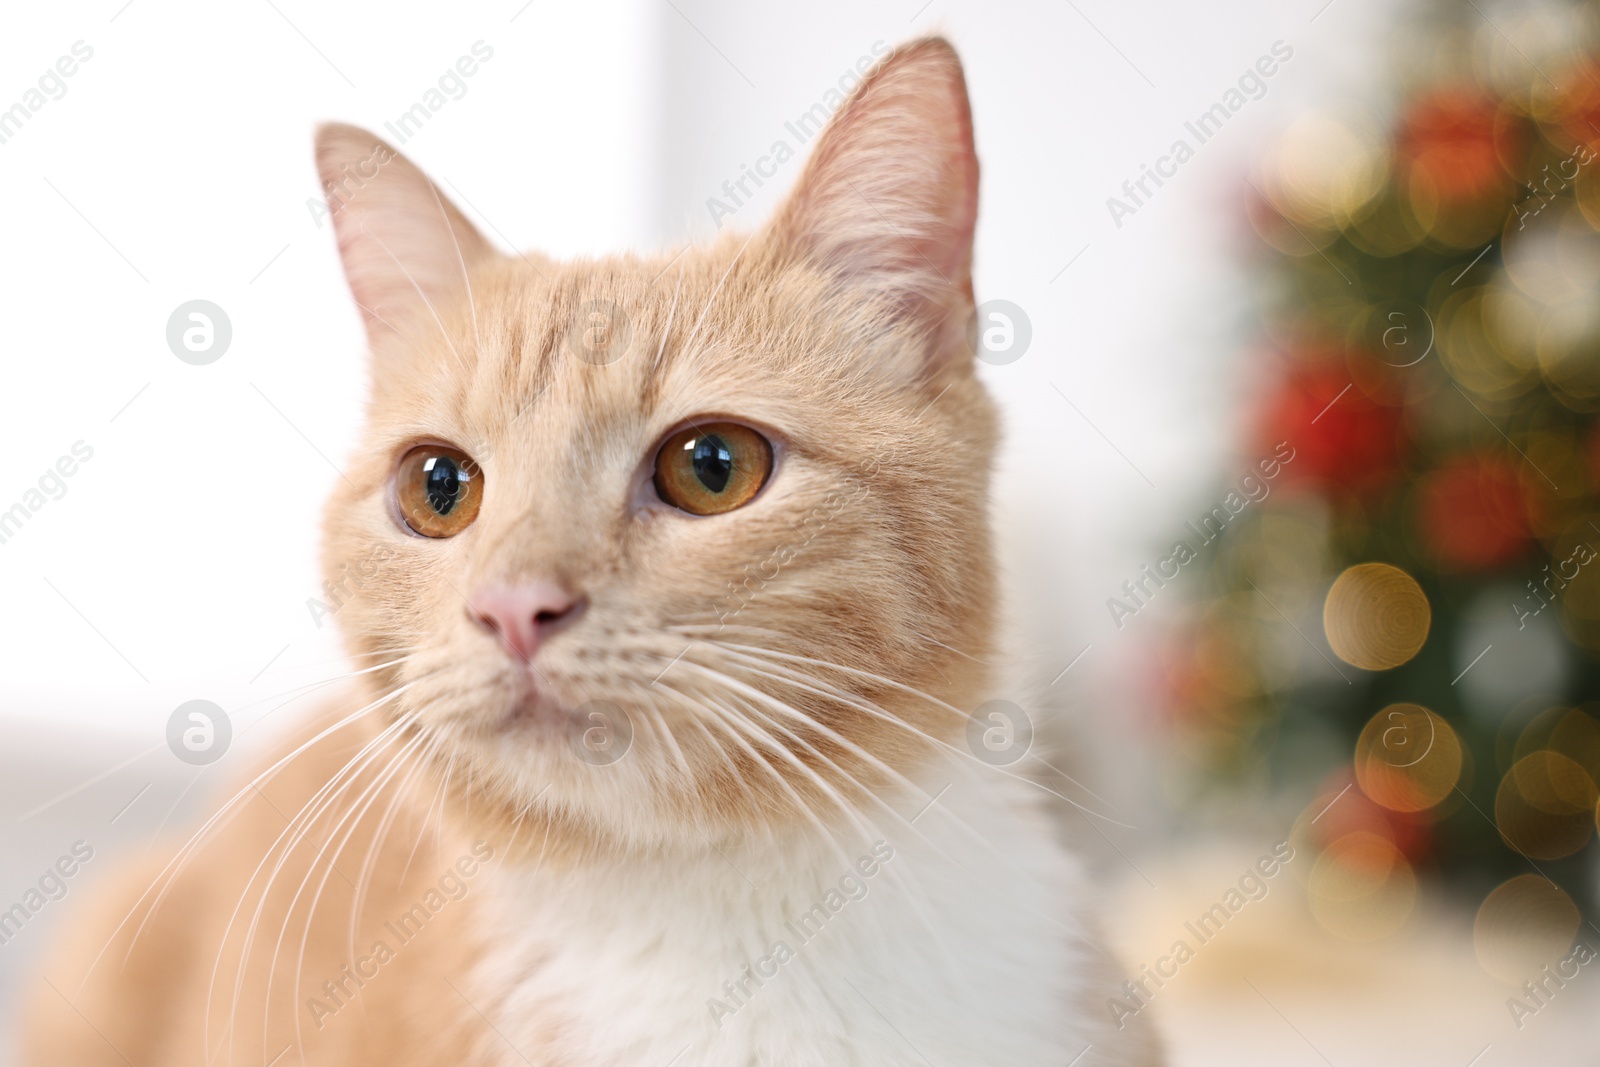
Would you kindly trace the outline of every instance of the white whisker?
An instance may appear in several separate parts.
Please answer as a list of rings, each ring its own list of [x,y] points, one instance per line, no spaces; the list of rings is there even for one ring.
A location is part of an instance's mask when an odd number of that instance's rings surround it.
[[[229,1021],[229,1032],[236,1015],[244,967],[248,959],[253,938],[273,882],[294,848],[327,806],[335,801],[405,725],[402,719],[386,728],[368,742],[303,805],[293,818],[287,818],[285,827],[265,853],[245,883],[238,904],[234,907],[220,937],[206,1000],[206,1025],[208,1029],[215,984],[231,931],[261,871],[281,848],[278,859],[261,891],[261,900],[253,915],[245,936]],[[373,706],[397,697],[410,686],[402,686],[376,701]]]
[[[291,1004],[297,1006],[300,1002],[300,986],[306,949],[319,900],[340,856],[368,810],[404,766],[407,760],[427,738],[419,733],[394,755],[366,792],[352,803],[351,810],[329,832],[330,838],[347,819],[350,827],[327,857],[327,864],[308,907],[297,958]],[[299,887],[285,910],[285,919],[270,960],[266,989],[264,996],[263,1038],[267,1032],[267,1015],[270,1011],[272,986],[283,938],[287,931],[296,904],[315,870],[316,860],[326,853],[326,849],[313,858]],[[297,1009],[292,1012],[295,1023],[296,1047],[303,1050],[304,1046],[300,1013]],[[270,1050],[263,1047],[263,1056],[270,1055]]]
[[[1089,808],[1040,782],[979,760],[975,755],[918,729],[857,694],[847,694],[839,689],[834,698],[884,721],[889,722],[964,759],[1064,801],[1084,814],[1127,829],[1137,828]],[[872,672],[802,656],[733,643],[717,642],[718,647],[734,655],[743,653],[754,659],[765,657],[810,664],[856,676],[885,685],[928,702],[959,717],[963,722],[969,718],[968,714],[948,703],[905,684]],[[1063,772],[1063,777],[1098,799],[1104,800]],[[809,683],[797,680],[793,684],[805,685]]]
[[[261,784],[268,781],[298,756],[325,737],[357,721],[397,694],[397,690],[340,719],[311,738],[259,774],[242,788],[201,826],[166,864],[149,887],[137,898],[127,914],[112,931],[106,943],[95,957],[78,988],[79,994],[102,957],[136,911],[160,882],[162,887],[131,938],[123,960],[124,967],[145,927],[161,904],[172,884],[183,872],[211,830],[237,815],[236,806]]]

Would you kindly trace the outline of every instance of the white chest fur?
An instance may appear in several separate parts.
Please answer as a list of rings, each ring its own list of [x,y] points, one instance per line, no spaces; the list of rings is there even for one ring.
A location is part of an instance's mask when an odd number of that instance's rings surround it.
[[[547,1063],[570,1067],[706,1067],[996,1064],[1062,1067],[1088,1042],[1089,1023],[1070,1015],[1085,979],[1084,896],[1076,866],[1060,852],[1022,786],[990,775],[980,782],[957,778],[933,804],[908,798],[870,820],[879,832],[830,847],[799,839],[689,857],[663,857],[578,873],[504,869],[493,907],[493,950],[478,977],[502,1004],[494,1021],[505,1064]]]

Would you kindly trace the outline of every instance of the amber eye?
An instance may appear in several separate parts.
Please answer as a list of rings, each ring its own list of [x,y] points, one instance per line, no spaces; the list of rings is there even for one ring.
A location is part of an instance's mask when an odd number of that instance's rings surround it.
[[[418,534],[432,538],[451,537],[461,532],[474,521],[480,509],[483,492],[483,475],[477,464],[462,451],[448,446],[425,445],[411,449],[400,461],[395,479],[395,494],[399,513],[408,527]]]
[[[773,459],[771,444],[760,434],[745,426],[721,421],[692,426],[670,436],[660,447],[655,462],[654,485],[662,501],[695,515],[710,515],[729,511],[748,502],[761,488],[772,471]]]

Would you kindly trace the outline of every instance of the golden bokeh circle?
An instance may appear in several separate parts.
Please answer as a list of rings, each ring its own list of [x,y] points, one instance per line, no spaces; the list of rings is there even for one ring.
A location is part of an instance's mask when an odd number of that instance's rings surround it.
[[[1597,787],[1587,771],[1571,757],[1552,750],[1540,750],[1518,760],[1508,776],[1514,779],[1518,791],[1537,809],[1551,814],[1562,815],[1587,814],[1597,803]]]
[[[1372,124],[1343,115],[1311,111],[1303,113],[1290,123],[1271,151],[1266,182],[1277,194],[1276,201],[1287,205],[1298,223],[1324,230],[1340,228],[1361,215],[1386,184],[1389,174],[1389,162],[1381,134]]]
[[[1413,912],[1417,895],[1417,879],[1408,861],[1392,841],[1377,834],[1359,831],[1343,835],[1330,843],[1318,858],[1308,879],[1307,892],[1313,916],[1329,932],[1348,940],[1369,941],[1385,937],[1399,929]]]
[[[1347,568],[1331,586],[1324,604],[1324,629],[1331,647],[1339,657],[1357,668],[1376,671],[1398,667],[1413,658],[1426,640],[1431,623],[1430,604],[1418,583],[1406,572],[1389,564],[1365,563]]]
[[[1357,779],[1364,793],[1376,803],[1396,812],[1415,812],[1432,808],[1448,797],[1460,779],[1463,761],[1462,747],[1456,732],[1439,716],[1421,705],[1400,703],[1385,708],[1370,720],[1357,740],[1354,765]]]
[[[1565,709],[1553,724],[1547,743],[1549,748],[1571,758],[1587,771],[1591,779],[1600,785],[1600,724],[1582,708]]]
[[[1562,858],[1574,854],[1584,846],[1595,831],[1595,811],[1600,792],[1584,768],[1568,756],[1542,749],[1518,760],[1502,780],[1495,800],[1495,821],[1503,837],[1514,849],[1531,858],[1545,860]]]
[[[1531,979],[1538,980],[1540,969],[1566,956],[1582,921],[1578,908],[1567,894],[1547,879],[1532,873],[1513,877],[1491,891],[1480,906],[1474,924],[1474,946],[1478,960],[1485,971],[1504,982],[1518,986]]]

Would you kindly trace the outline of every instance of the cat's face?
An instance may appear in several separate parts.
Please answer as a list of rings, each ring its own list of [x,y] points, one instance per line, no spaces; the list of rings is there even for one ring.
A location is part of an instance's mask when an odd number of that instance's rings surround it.
[[[328,508],[326,566],[332,584],[354,592],[338,620],[374,683],[398,742],[426,749],[478,805],[643,843],[819,817],[829,823],[945,744],[961,745],[966,714],[980,697],[994,609],[985,499],[995,440],[991,407],[972,371],[969,264],[977,175],[959,66],[947,44],[932,40],[898,51],[841,110],[787,206],[765,232],[674,255],[564,264],[496,253],[411,164],[349,126],[324,129],[318,148],[346,266],[373,343],[374,391],[364,442]]]

